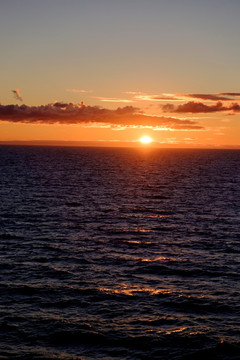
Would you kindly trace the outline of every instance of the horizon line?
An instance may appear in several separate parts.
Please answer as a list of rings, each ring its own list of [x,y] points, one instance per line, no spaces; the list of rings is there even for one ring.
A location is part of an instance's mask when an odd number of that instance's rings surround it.
[[[165,149],[163,148],[172,149],[220,149],[233,149],[240,150],[240,145],[220,145],[198,144],[172,144],[153,142],[150,144],[143,144],[138,141],[131,142],[123,141],[88,141],[66,140],[1,140],[0,145],[11,145],[28,146],[47,146],[78,147],[97,147],[120,148],[131,148],[154,149]]]

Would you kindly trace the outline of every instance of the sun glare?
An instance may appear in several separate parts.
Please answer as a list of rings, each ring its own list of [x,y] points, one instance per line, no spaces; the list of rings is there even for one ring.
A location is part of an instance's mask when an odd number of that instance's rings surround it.
[[[148,144],[152,142],[152,139],[148,136],[143,136],[142,138],[141,136],[140,142],[144,144]]]

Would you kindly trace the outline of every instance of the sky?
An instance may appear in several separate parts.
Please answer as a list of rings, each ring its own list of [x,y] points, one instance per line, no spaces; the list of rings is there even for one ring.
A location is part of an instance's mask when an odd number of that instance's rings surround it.
[[[153,139],[152,146],[169,147],[207,147],[222,148],[227,147],[240,148],[240,51],[239,42],[240,24],[239,20],[240,8],[239,0],[98,0],[1,0],[0,23],[1,71],[0,102],[0,141],[14,142],[18,141],[79,142],[120,146],[135,146],[143,135]]]

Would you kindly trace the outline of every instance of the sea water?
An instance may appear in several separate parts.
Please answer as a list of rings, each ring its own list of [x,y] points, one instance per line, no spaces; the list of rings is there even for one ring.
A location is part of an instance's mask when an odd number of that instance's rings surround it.
[[[202,150],[38,147],[22,146],[0,146],[0,359],[61,359],[68,360],[119,359],[218,360],[240,359],[240,285],[239,281],[240,221],[240,150]]]

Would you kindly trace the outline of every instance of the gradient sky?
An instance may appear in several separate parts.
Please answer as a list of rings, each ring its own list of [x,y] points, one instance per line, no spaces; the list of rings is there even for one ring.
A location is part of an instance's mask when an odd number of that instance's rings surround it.
[[[110,141],[114,144],[136,142],[141,136],[148,135],[160,146],[212,146],[217,147],[240,146],[240,93],[239,76],[240,70],[239,23],[240,1],[236,0],[191,0],[67,0],[7,0],[1,2],[0,18],[1,74],[0,101],[0,141],[31,140],[99,141]]]

